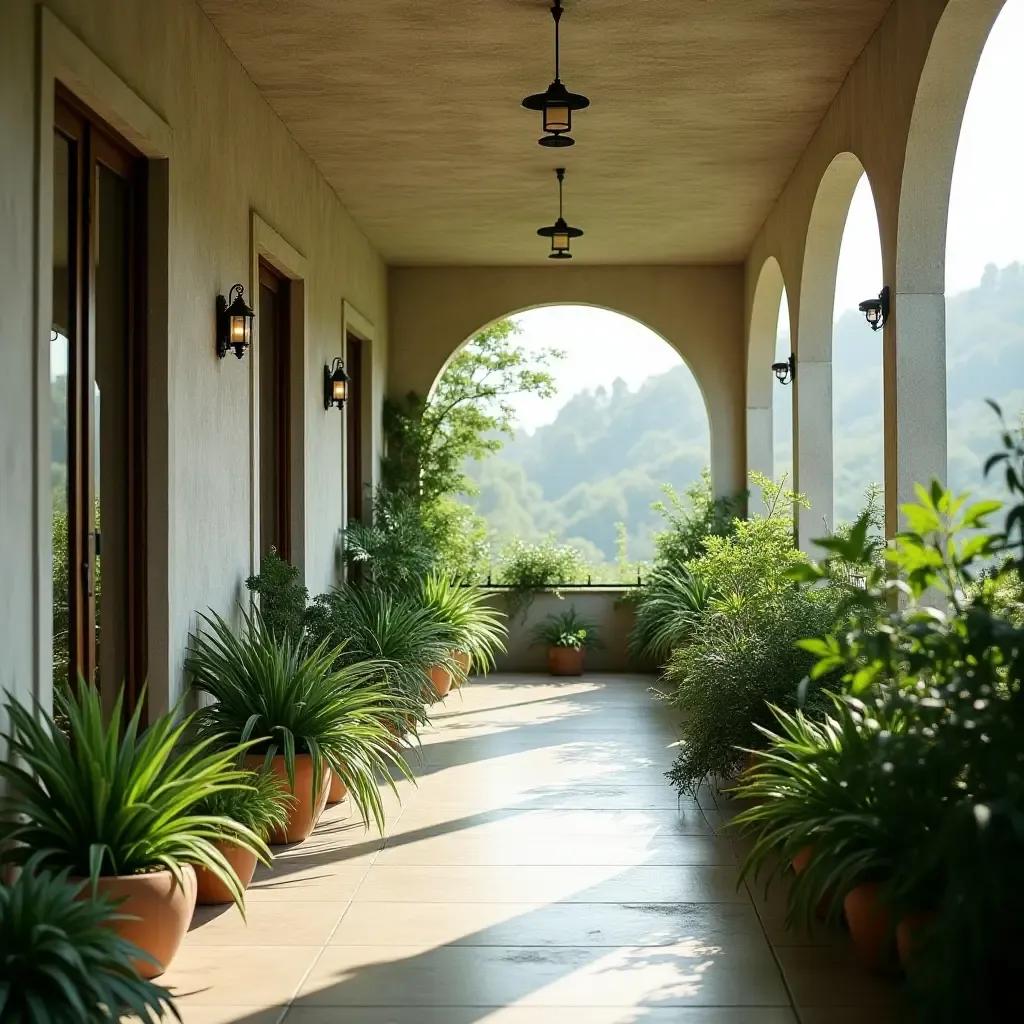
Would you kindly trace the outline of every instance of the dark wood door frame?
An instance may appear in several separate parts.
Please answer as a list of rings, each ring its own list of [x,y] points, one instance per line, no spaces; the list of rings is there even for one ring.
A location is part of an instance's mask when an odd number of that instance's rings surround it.
[[[96,675],[96,631],[95,568],[99,538],[95,529],[95,267],[93,259],[98,169],[101,165],[125,181],[131,191],[127,245],[129,271],[126,356],[128,453],[125,484],[129,509],[127,547],[127,638],[125,692],[125,710],[132,713],[142,695],[147,672],[146,423],[147,370],[146,363],[145,254],[146,250],[147,162],[144,156],[58,83],[54,113],[54,127],[68,142],[71,159],[68,202],[69,218],[68,276],[71,283],[68,366],[68,462],[69,662],[72,685],[80,674],[88,680]]]
[[[348,521],[363,521],[365,513],[363,455],[363,411],[364,405],[363,384],[364,344],[359,337],[350,333],[346,337],[346,366],[349,377],[349,395],[345,411],[346,513]]]

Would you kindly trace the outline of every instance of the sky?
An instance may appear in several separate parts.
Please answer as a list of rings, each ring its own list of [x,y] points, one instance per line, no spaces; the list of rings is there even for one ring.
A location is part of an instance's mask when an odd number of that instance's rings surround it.
[[[1019,115],[1024,92],[1024,0],[1007,0],[983,53],[965,113],[952,184],[947,244],[947,294],[952,294],[978,285],[986,264],[1006,265],[1024,258],[1024,138]],[[519,424],[531,430],[554,419],[560,407],[579,391],[608,385],[619,376],[634,390],[643,380],[677,365],[680,357],[658,336],[633,320],[607,310],[562,305],[529,311],[516,317],[524,331],[519,341],[529,349],[557,347],[568,353],[555,372],[559,395],[546,403],[526,395],[516,401]],[[837,316],[880,290],[882,284],[880,246],[872,196],[866,177],[855,191],[841,250],[837,278],[835,308]],[[788,317],[780,318],[780,334],[788,330]]]

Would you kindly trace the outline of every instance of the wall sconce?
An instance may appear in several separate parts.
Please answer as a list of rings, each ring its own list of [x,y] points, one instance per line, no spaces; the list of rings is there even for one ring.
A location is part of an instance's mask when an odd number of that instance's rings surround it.
[[[344,368],[343,360],[337,356],[331,366],[324,366],[324,407],[326,411],[332,407],[343,409],[348,396],[348,390],[349,378]]]
[[[772,369],[779,383],[785,386],[795,380],[796,374],[796,364],[795,355],[791,353],[787,360],[783,362],[777,362],[772,364]]]
[[[890,292],[888,286],[884,286],[876,299],[868,299],[858,305],[872,331],[876,331],[884,327],[889,315],[890,307]]]
[[[229,349],[233,349],[237,358],[241,359],[252,341],[252,328],[255,312],[244,300],[244,287],[240,284],[235,284],[230,290],[227,300],[223,295],[218,296],[216,302],[216,349],[218,357],[224,358]]]

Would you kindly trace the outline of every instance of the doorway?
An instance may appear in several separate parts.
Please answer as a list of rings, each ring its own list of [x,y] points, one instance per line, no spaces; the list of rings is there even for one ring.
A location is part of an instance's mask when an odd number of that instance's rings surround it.
[[[258,343],[259,349],[259,468],[260,490],[260,557],[267,555],[272,547],[280,557],[290,561],[292,553],[291,537],[290,388],[291,373],[290,282],[267,262],[259,259]]]
[[[50,345],[52,525],[53,529],[53,667],[55,684],[73,686],[79,678],[99,685],[108,709],[123,686],[127,711],[131,712],[141,697],[146,676],[146,547],[145,518],[146,372],[144,231],[147,163],[139,152],[67,92],[58,89],[54,115],[53,182],[53,291]]]
[[[346,504],[347,522],[364,521],[363,433],[363,345],[361,339],[349,333],[346,340],[346,365],[350,383],[346,408],[345,439],[346,461]]]

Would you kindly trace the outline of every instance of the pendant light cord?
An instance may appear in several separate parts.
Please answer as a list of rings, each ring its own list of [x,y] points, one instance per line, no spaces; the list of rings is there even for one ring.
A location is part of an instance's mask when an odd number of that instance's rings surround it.
[[[559,185],[559,220],[563,219],[563,183],[565,172],[564,168],[555,169]]]
[[[560,35],[559,28],[560,20],[563,10],[561,4],[561,0],[556,0],[551,10],[555,25],[555,80],[558,81],[560,77]]]

